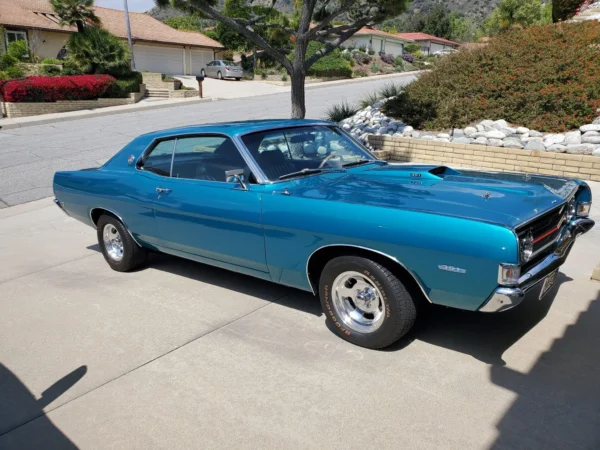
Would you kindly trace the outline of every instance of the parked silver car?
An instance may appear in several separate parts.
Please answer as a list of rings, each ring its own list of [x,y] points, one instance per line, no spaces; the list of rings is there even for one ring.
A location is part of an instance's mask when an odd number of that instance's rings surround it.
[[[206,68],[201,70],[201,75],[207,77],[211,77],[220,79],[227,78],[234,78],[239,81],[243,76],[243,70],[239,64],[231,61],[220,60],[216,60],[207,64]]]

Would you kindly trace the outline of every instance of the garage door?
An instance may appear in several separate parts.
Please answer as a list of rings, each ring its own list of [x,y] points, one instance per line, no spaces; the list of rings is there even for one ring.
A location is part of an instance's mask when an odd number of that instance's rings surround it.
[[[191,54],[192,61],[191,64],[192,71],[192,75],[200,75],[202,69],[205,68],[208,63],[214,60],[213,50],[206,50],[192,49]]]
[[[402,44],[386,41],[386,45],[385,50],[386,54],[390,54],[394,56],[394,57],[402,55],[403,51],[403,47]]]
[[[157,72],[172,75],[180,75],[184,74],[184,69],[183,48],[176,48],[153,46],[134,46],[134,54],[137,71]]]

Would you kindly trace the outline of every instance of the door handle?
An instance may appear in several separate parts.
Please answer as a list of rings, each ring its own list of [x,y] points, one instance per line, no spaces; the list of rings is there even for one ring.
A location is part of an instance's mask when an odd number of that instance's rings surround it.
[[[166,195],[170,194],[172,190],[168,188],[164,188],[158,187],[157,186],[156,191],[159,195]]]

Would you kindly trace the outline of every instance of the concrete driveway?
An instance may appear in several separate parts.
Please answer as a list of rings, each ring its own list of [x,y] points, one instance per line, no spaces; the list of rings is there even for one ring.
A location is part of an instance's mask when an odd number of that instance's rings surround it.
[[[206,78],[203,82],[203,90],[205,94],[215,98],[231,99],[288,92],[291,88],[253,81],[245,80],[238,81],[230,79],[219,80],[212,78]],[[180,80],[185,86],[198,89],[198,85],[195,76],[179,76],[175,77]]]
[[[343,342],[326,329],[318,300],[311,295],[226,271],[162,255],[155,255],[147,267],[129,275],[111,271],[98,251],[94,230],[67,217],[47,199],[0,210],[0,449],[76,448],[103,449],[200,448],[335,448],[486,449],[490,448],[591,449],[600,447],[600,361],[597,354],[600,347],[600,283],[588,280],[600,252],[600,227],[581,238],[562,271],[557,288],[547,298],[499,315],[484,315],[434,307],[407,339],[387,351],[369,351]],[[596,198],[600,198],[600,184],[594,184]],[[600,220],[598,204],[592,214]]]

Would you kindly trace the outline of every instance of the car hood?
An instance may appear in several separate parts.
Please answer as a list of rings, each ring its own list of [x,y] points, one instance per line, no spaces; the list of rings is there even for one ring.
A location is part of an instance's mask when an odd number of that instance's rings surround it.
[[[579,185],[574,180],[527,174],[497,173],[464,170],[458,171],[445,167],[426,165],[370,165],[351,169],[345,172],[324,174],[296,180],[289,190],[290,194],[302,197],[432,213],[493,223],[513,228],[557,206],[573,194]]]

